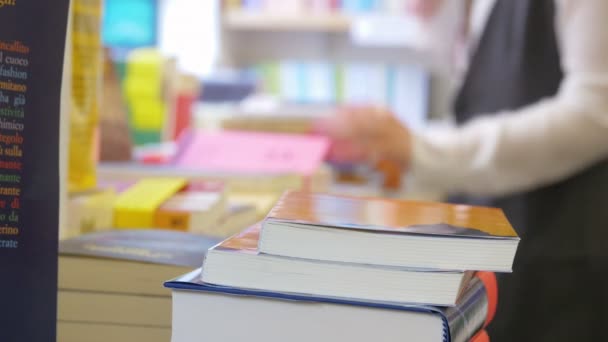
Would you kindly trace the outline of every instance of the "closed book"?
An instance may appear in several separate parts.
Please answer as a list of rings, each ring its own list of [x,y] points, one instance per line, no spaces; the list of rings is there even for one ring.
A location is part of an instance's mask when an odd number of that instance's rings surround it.
[[[285,192],[264,221],[259,247],[260,252],[288,257],[376,265],[454,270],[477,270],[510,272],[519,241],[519,238],[502,211],[496,208],[480,207],[429,202],[343,196],[300,192]]]
[[[168,295],[160,296],[126,294],[65,290],[59,290],[58,295],[58,320],[68,322],[76,322],[98,324],[114,324],[126,326],[145,326],[163,328],[171,328],[171,299]]]
[[[154,226],[160,228],[183,231],[187,231],[204,234],[208,232],[212,231],[224,214],[226,198],[223,185],[219,182],[218,186],[205,186],[205,184],[194,184],[191,188],[176,194],[162,204],[156,212]]]
[[[156,342],[166,342],[170,341],[171,329],[163,327],[135,326],[131,326],[119,324],[106,324],[79,322],[73,322],[59,321],[57,324],[57,341],[66,342],[106,342],[110,341],[115,342],[131,342],[135,341]]]
[[[488,315],[488,302],[485,285],[474,277],[454,308],[404,305],[320,296],[315,296],[268,291],[259,291],[210,285],[201,281],[201,270],[197,270],[164,285],[173,290],[173,309],[172,342],[232,341],[251,340],[270,342],[345,341],[355,342],[372,341],[395,342],[409,341],[424,342],[467,342],[483,327]]]
[[[347,263],[325,262],[317,260],[284,257],[259,253],[257,249],[260,226],[259,223],[228,239],[210,249],[203,263],[203,281],[211,284],[241,288],[345,298],[356,298],[369,301],[404,303],[420,303],[434,305],[453,306],[469,278],[469,273],[454,271],[426,270],[422,271],[408,268]]]
[[[59,289],[64,290],[144,295],[168,295],[167,291],[162,287],[162,283],[199,265],[207,249],[220,240],[192,234],[180,232],[147,230],[119,230],[93,233],[62,241],[59,247]]]

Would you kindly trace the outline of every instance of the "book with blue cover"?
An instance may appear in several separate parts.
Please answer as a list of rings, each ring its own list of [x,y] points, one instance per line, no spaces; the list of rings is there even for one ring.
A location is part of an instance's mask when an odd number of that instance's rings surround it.
[[[257,340],[269,342],[282,341],[300,342],[311,341],[342,341],[361,342],[370,340],[390,342],[404,341],[431,342],[466,342],[482,329],[489,315],[488,298],[484,284],[477,278],[472,279],[454,308],[441,308],[430,306],[395,304],[355,299],[245,289],[207,284],[202,281],[203,270],[199,269],[164,284],[173,291],[173,342],[199,342],[212,340],[225,341],[247,340],[254,336]]]
[[[110,230],[87,234],[61,241],[59,245],[60,255],[135,261],[138,262],[179,266],[186,267],[194,267],[199,265],[208,248],[218,243],[221,239],[192,233],[173,231],[149,229],[134,229],[130,230]]]
[[[46,342],[55,340],[56,331],[57,259],[60,189],[59,182],[60,114],[64,53],[69,5],[69,0],[38,1],[18,0],[0,0],[0,259],[2,304],[0,308],[0,341]]]
[[[141,295],[168,295],[167,291],[162,286],[163,282],[200,265],[208,248],[218,243],[219,239],[184,232],[140,229],[142,230],[121,230],[97,232],[62,241],[59,246],[59,288],[63,290],[88,291],[108,293],[121,293]]]

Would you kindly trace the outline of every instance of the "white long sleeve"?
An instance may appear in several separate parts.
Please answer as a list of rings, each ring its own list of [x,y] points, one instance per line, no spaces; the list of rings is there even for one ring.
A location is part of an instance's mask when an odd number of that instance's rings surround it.
[[[508,111],[474,120],[463,126],[424,131],[414,137],[410,173],[417,183],[440,191],[461,192],[473,194],[498,195],[530,189],[561,180],[603,159],[608,158],[608,19],[608,0],[557,0],[557,26],[564,77],[557,96],[515,111]]]

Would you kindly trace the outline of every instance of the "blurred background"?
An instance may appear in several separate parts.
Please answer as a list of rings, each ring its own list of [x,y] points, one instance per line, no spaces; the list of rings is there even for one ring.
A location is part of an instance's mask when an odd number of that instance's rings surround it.
[[[595,58],[604,45],[581,38],[598,23],[600,2],[580,2],[585,9],[570,15],[575,3],[557,2],[564,15],[564,33],[546,29],[551,25],[526,11],[553,22],[553,1],[517,3],[502,1],[497,8],[509,20],[525,18],[527,23],[507,40],[487,38],[488,65],[475,63],[477,73],[460,114],[503,113],[494,109],[517,108],[559,92],[560,96],[519,116],[511,114],[480,122],[464,135],[451,134],[447,140],[427,128],[453,124],[451,113],[454,90],[458,87],[481,32],[494,0],[479,0],[471,9],[464,6],[471,1],[445,1],[433,18],[415,16],[405,0],[73,0],[64,82],[67,121],[62,119],[65,150],[61,214],[59,276],[59,341],[169,341],[171,330],[171,294],[159,284],[199,266],[207,248],[263,219],[285,190],[300,189],[336,194],[443,201],[448,195],[423,186],[393,162],[365,163],[342,157],[354,152],[329,136],[323,125],[344,107],[359,106],[391,112],[415,135],[419,129],[436,139],[426,145],[429,164],[439,159],[439,176],[422,168],[435,182],[460,183],[457,190],[501,196],[534,189],[534,199],[516,196],[512,209],[524,208],[526,221],[540,226],[528,246],[531,263],[518,281],[525,281],[529,291],[513,282],[517,294],[503,302],[523,308],[523,294],[554,305],[547,283],[558,284],[571,302],[594,303],[574,295],[593,295],[580,289],[579,262],[568,264],[573,254],[597,278],[607,258],[592,266],[589,246],[600,246],[601,239],[590,238],[601,229],[601,200],[577,204],[569,198],[603,198],[605,191],[594,178],[569,183],[573,172],[602,156],[601,129],[605,104],[599,95],[601,62]],[[583,74],[577,85],[562,93],[561,77]],[[498,34],[512,34],[502,20],[488,21]],[[554,39],[556,35],[570,58],[559,59]],[[506,323],[528,329],[527,315],[511,314],[527,324]],[[191,251],[189,260],[176,258],[174,251]],[[552,316],[537,310],[534,319],[544,317],[555,326]],[[400,125],[385,120],[382,133]],[[535,309],[563,311],[540,303]],[[460,203],[472,203],[469,198],[449,198]],[[523,226],[504,211],[517,229]],[[169,255],[166,260],[149,258],[153,255]],[[403,147],[399,138],[389,142]],[[547,197],[536,197],[539,188]],[[459,158],[448,156],[454,149]],[[579,134],[587,126],[589,134]]]
[[[441,13],[431,21],[422,22],[407,11],[405,0],[351,1],[311,0],[269,1],[106,0],[98,3],[97,18],[83,6],[77,6],[73,16],[72,63],[72,96],[69,169],[70,202],[78,201],[96,191],[117,191],[113,181],[133,182],[151,176],[176,176],[223,182],[234,199],[251,198],[246,204],[255,205],[262,218],[269,203],[287,188],[307,186],[330,192],[432,199],[439,199],[442,195],[404,186],[402,175],[390,164],[373,167],[332,159],[332,143],[315,131],[317,123],[345,105],[366,105],[386,108],[414,130],[434,121],[448,120],[453,75],[451,46],[432,43],[442,37],[445,42],[454,41],[460,4],[444,6]],[[63,237],[82,233],[82,220],[69,213],[70,223],[65,225]],[[87,226],[108,227],[112,220],[107,217],[101,224],[86,218]],[[284,141],[284,151],[273,151],[279,141]],[[89,35],[89,44],[82,43],[83,32]],[[313,148],[323,140],[327,147]],[[265,179],[270,186],[261,186],[260,179]]]
[[[66,126],[65,191],[62,196],[59,290],[59,341],[91,341],[94,335],[117,341],[169,341],[170,329],[170,291],[160,288],[162,282],[198,266],[207,247],[263,219],[285,189],[301,189],[344,194],[440,200],[444,194],[411,187],[397,168],[389,163],[371,166],[333,158],[334,143],[316,129],[318,123],[342,106],[357,105],[384,107],[413,129],[448,120],[454,66],[452,46],[435,44],[435,40],[454,41],[460,2],[450,2],[434,20],[423,22],[407,13],[405,0],[103,0],[74,0],[68,41],[65,95],[70,97]],[[157,251],[167,252],[185,250],[195,253],[190,259],[150,260]]]
[[[127,77],[128,61],[137,59],[138,53],[157,54],[163,68],[174,68],[177,72],[166,72],[169,76],[179,78],[180,74],[191,81],[190,85],[200,84],[193,118],[204,124],[219,123],[242,114],[275,114],[282,117],[294,112],[310,115],[319,114],[340,104],[373,104],[389,108],[412,127],[423,125],[429,117],[438,117],[448,112],[450,60],[451,47],[434,44],[428,40],[442,40],[440,36],[454,34],[458,12],[449,6],[431,23],[422,23],[406,11],[406,1],[381,0],[377,1],[240,1],[132,0],[126,1],[106,0],[102,31],[104,46],[110,48],[112,61],[117,64],[122,82]],[[134,143],[147,142],[145,137],[155,140],[140,126],[132,125],[140,134]],[[148,124],[160,128],[167,118],[152,124],[154,114],[146,113]],[[138,122],[140,116],[136,110],[130,122]],[[184,77],[178,86],[186,87]]]

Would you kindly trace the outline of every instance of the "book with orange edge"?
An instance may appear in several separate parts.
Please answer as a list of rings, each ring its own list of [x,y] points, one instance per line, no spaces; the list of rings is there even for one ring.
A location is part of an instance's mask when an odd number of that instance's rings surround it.
[[[452,306],[456,303],[472,276],[472,272],[433,270],[424,270],[401,267],[396,267],[350,263],[339,263],[310,259],[291,258],[261,253],[257,249],[261,225],[257,224],[209,249],[203,264],[202,280],[210,284],[285,293],[294,293],[341,298],[356,298],[368,301],[402,303],[416,303],[429,305]]]
[[[400,200],[366,197],[354,197],[307,192],[287,191],[280,199],[264,221],[259,248],[264,253],[289,257],[403,267],[429,268],[451,270],[473,270],[510,272],[519,241],[517,234],[501,209],[430,202]]]

